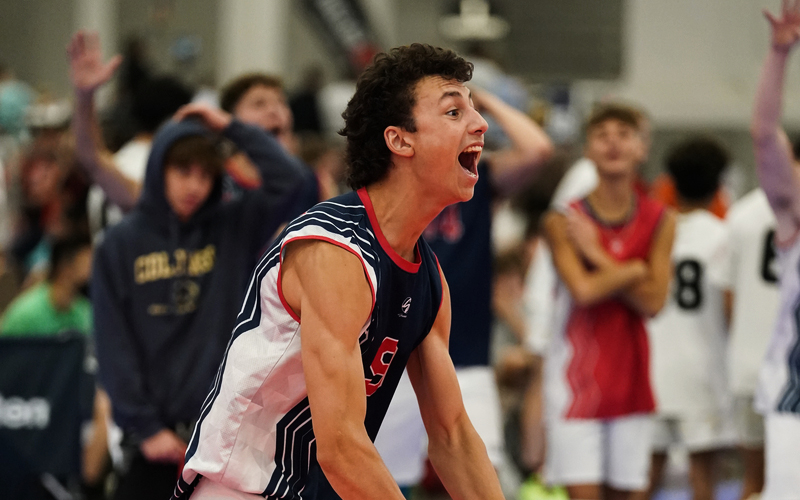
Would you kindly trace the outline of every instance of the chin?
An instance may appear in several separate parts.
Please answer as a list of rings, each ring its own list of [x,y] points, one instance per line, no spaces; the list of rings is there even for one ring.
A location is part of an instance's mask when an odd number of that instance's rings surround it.
[[[474,186],[472,186],[468,188],[463,188],[459,193],[459,199],[455,202],[465,202],[471,200],[474,195]]]
[[[628,177],[633,178],[636,172],[636,166],[632,167],[629,165],[609,165],[602,167],[598,166],[597,170],[599,175],[611,179],[616,179]]]

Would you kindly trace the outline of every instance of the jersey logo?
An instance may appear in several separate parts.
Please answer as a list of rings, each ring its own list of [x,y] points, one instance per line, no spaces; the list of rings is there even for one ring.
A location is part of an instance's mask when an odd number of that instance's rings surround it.
[[[403,318],[407,317],[408,312],[410,308],[412,299],[411,297],[407,297],[404,301],[401,306],[402,313],[397,315]]]
[[[389,337],[385,337],[382,342],[370,366],[372,376],[365,379],[366,389],[366,394],[368,397],[375,393],[382,385],[391,363],[398,349],[398,340]]]

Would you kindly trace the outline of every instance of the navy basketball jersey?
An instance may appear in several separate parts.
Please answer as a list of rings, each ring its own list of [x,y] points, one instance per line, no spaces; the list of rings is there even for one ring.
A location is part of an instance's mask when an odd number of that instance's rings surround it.
[[[416,246],[414,263],[404,260],[388,244],[379,227],[367,192],[363,189],[319,204],[291,222],[267,251],[253,273],[230,343],[189,445],[186,463],[176,490],[176,498],[187,498],[201,476],[233,489],[258,494],[270,499],[339,499],[317,463],[313,424],[302,367],[300,341],[300,318],[288,307],[281,293],[280,270],[286,244],[302,239],[322,240],[351,252],[359,258],[373,295],[373,309],[359,336],[367,395],[366,432],[374,440],[411,352],[422,342],[434,323],[443,298],[440,272],[434,254],[421,237]]]
[[[479,168],[479,177],[471,200],[446,207],[424,232],[424,237],[437,256],[443,272],[448,281],[451,296],[452,320],[450,343],[450,353],[455,367],[489,365],[489,351],[492,320],[491,301],[492,276],[491,227],[491,207],[492,195],[486,163],[480,163]]]

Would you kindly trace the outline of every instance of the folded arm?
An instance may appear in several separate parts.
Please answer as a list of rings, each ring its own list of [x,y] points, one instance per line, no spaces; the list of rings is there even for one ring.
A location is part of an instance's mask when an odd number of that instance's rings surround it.
[[[561,279],[568,288],[573,299],[578,305],[586,306],[595,304],[623,292],[626,288],[637,283],[645,277],[646,269],[644,263],[638,259],[625,262],[617,262],[609,258],[600,265],[595,264],[594,269],[588,269],[568,233],[568,223],[565,215],[551,211],[544,219],[544,229],[555,267]]]
[[[282,269],[282,288],[287,303],[300,318],[302,360],[317,447],[317,460],[334,490],[344,499],[391,499],[402,500],[403,496],[367,434],[364,422],[366,411],[365,379],[358,337],[371,312],[372,295],[359,259],[347,251],[326,242],[310,240],[290,243]]]
[[[406,367],[419,402],[421,414],[429,439],[428,456],[452,499],[503,499],[497,476],[489,459],[483,442],[475,430],[466,413],[454,367],[448,351],[451,313],[449,291],[442,275],[444,299],[435,323],[427,337],[412,354]]]
[[[675,215],[670,211],[666,211],[663,216],[653,240],[648,258],[645,263],[646,267],[645,278],[628,287],[624,290],[623,297],[625,301],[645,317],[655,316],[663,307],[667,298],[672,272],[671,256],[676,224]]]

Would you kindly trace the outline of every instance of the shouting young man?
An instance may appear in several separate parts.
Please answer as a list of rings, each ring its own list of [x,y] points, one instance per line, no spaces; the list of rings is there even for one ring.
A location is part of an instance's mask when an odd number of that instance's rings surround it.
[[[448,288],[434,255],[421,236],[424,229],[445,206],[472,198],[487,124],[474,107],[465,82],[471,78],[472,65],[449,50],[416,44],[381,54],[359,80],[356,91],[345,112],[349,182],[355,191],[315,206],[287,226],[256,267],[224,359],[189,446],[186,463],[176,491],[177,498],[255,498],[313,499],[362,498],[403,499],[401,492],[372,444],[406,364],[430,439],[430,459],[455,498],[500,499],[503,495],[484,446],[465,413],[455,371],[448,353],[450,305]]]

